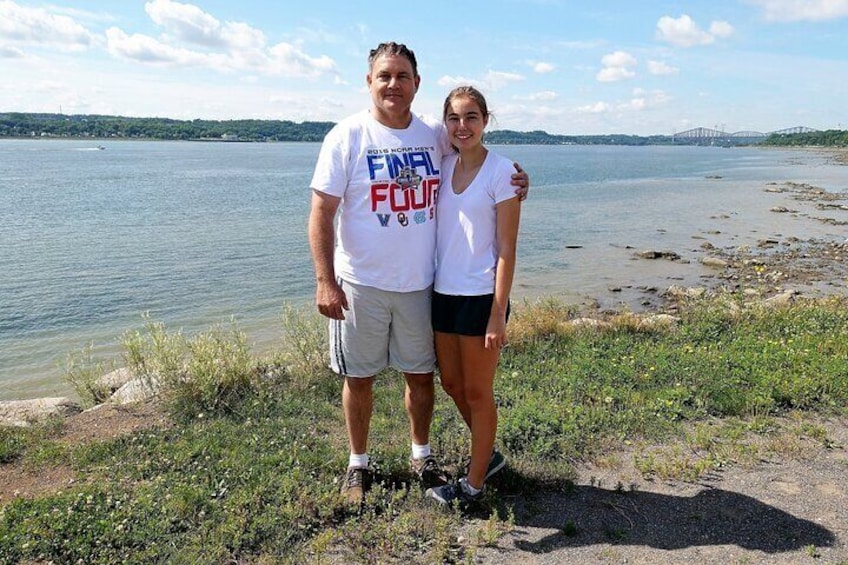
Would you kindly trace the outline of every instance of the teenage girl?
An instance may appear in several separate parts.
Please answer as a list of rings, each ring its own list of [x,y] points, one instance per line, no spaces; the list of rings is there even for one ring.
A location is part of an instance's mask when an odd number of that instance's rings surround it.
[[[445,504],[456,501],[465,506],[480,497],[487,479],[505,466],[505,458],[494,448],[497,426],[497,411],[494,397],[493,384],[501,348],[507,343],[506,327],[509,310],[509,299],[515,267],[520,210],[519,198],[510,183],[514,171],[512,161],[490,151],[482,144],[482,137],[490,116],[485,98],[476,88],[465,86],[452,90],[445,101],[443,117],[454,152],[442,160],[442,180],[437,203],[437,263],[432,310],[435,345],[442,386],[454,401],[471,432],[471,459],[467,474],[457,482],[428,490],[427,495]]]

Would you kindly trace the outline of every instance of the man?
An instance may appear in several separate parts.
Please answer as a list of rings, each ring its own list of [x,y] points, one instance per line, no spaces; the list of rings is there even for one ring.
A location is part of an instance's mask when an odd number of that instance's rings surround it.
[[[412,444],[411,469],[426,488],[447,482],[429,446],[429,434],[434,402],[433,376],[435,357],[429,311],[435,263],[435,201],[439,186],[440,162],[449,145],[440,122],[426,123],[410,111],[420,80],[414,53],[401,43],[383,43],[370,52],[366,80],[371,96],[371,109],[341,120],[325,137],[311,182],[312,200],[308,231],[316,278],[316,304],[320,313],[329,318],[331,368],[343,377],[342,404],[350,446],[349,463],[341,491],[350,503],[360,503],[370,482],[367,442],[373,404],[372,391],[375,375],[390,364],[405,374],[405,406],[408,414]],[[518,169],[516,184],[526,188],[528,176]],[[339,210],[338,226],[334,231],[334,218]]]

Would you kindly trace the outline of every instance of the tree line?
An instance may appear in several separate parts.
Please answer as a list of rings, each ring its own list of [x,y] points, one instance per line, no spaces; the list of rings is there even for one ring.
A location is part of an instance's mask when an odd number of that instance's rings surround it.
[[[831,146],[844,147],[848,146],[848,130],[825,130],[805,133],[783,134],[771,134],[763,143],[764,145],[777,146]]]
[[[321,141],[334,124],[330,122],[307,122],[297,123],[285,120],[179,120],[164,118],[141,118],[101,115],[80,115],[17,113],[0,113],[0,137],[52,137],[139,138],[169,140],[202,140],[207,139],[253,141],[301,141],[308,142]]]
[[[263,120],[253,119],[231,120],[180,120],[165,118],[145,118],[99,115],[73,115],[42,113],[0,113],[0,137],[130,138],[172,140],[203,140],[320,142],[333,126],[334,122],[308,121],[298,123],[286,120]],[[644,136],[621,134],[593,135],[558,135],[539,130],[524,132],[509,130],[498,130],[485,133],[485,142],[495,145],[521,144],[536,145],[651,145],[691,144],[691,140],[675,139],[667,135]],[[848,146],[848,130],[828,130],[805,133],[787,134],[773,134],[759,144],[775,146]]]

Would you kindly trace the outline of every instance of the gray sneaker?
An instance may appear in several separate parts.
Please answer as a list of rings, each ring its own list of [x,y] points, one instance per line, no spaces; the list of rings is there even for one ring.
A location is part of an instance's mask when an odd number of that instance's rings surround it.
[[[461,509],[465,509],[474,503],[482,499],[483,495],[483,489],[477,495],[472,495],[463,490],[461,482],[465,480],[461,478],[460,482],[452,483],[438,487],[427,489],[425,495],[441,504],[446,506],[454,504],[458,504]]]
[[[496,449],[494,449],[489,463],[487,469],[486,474],[484,480],[486,481],[494,475],[505,467],[506,463],[506,459],[504,455]]]
[[[426,457],[418,459],[411,458],[410,460],[412,471],[415,476],[425,488],[441,486],[447,484],[448,480],[446,475],[440,467],[436,459],[432,454]]]

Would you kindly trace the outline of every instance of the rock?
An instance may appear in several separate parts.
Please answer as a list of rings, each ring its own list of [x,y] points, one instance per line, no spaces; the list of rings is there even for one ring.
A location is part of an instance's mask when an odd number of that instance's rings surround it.
[[[157,379],[150,377],[137,377],[127,382],[121,387],[109,398],[108,402],[114,404],[120,405],[141,402],[149,399],[157,395],[160,387]]]
[[[64,417],[83,411],[79,405],[67,397],[51,397],[27,400],[4,401],[0,403],[0,425],[25,427],[37,422],[43,421],[50,417],[57,416]]]
[[[611,328],[613,326],[608,322],[592,318],[578,318],[571,321],[570,323],[573,327],[578,328],[603,329]]]
[[[662,327],[668,327],[677,325],[681,322],[681,318],[667,314],[658,314],[654,315],[651,315],[641,318],[637,326],[641,328],[652,329]]]
[[[663,297],[671,299],[693,299],[703,297],[706,292],[706,288],[702,287],[682,287],[678,285],[672,285],[663,293]]]
[[[719,268],[726,268],[729,263],[722,259],[714,257],[706,257],[701,259],[701,263],[706,266],[710,267]]]
[[[663,258],[671,260],[680,260],[680,255],[675,252],[671,251],[666,251],[646,250],[636,254],[638,257],[646,259],[656,259]]]
[[[108,391],[111,394],[118,390],[128,382],[133,379],[133,375],[129,368],[120,368],[100,377],[97,381],[97,385]]]
[[[794,297],[799,293],[795,290],[787,290],[781,293],[764,300],[763,304],[767,306],[784,306],[790,304],[794,301]]]
[[[783,206],[778,206],[771,208],[770,211],[776,213],[787,213],[791,212],[791,210]]]

